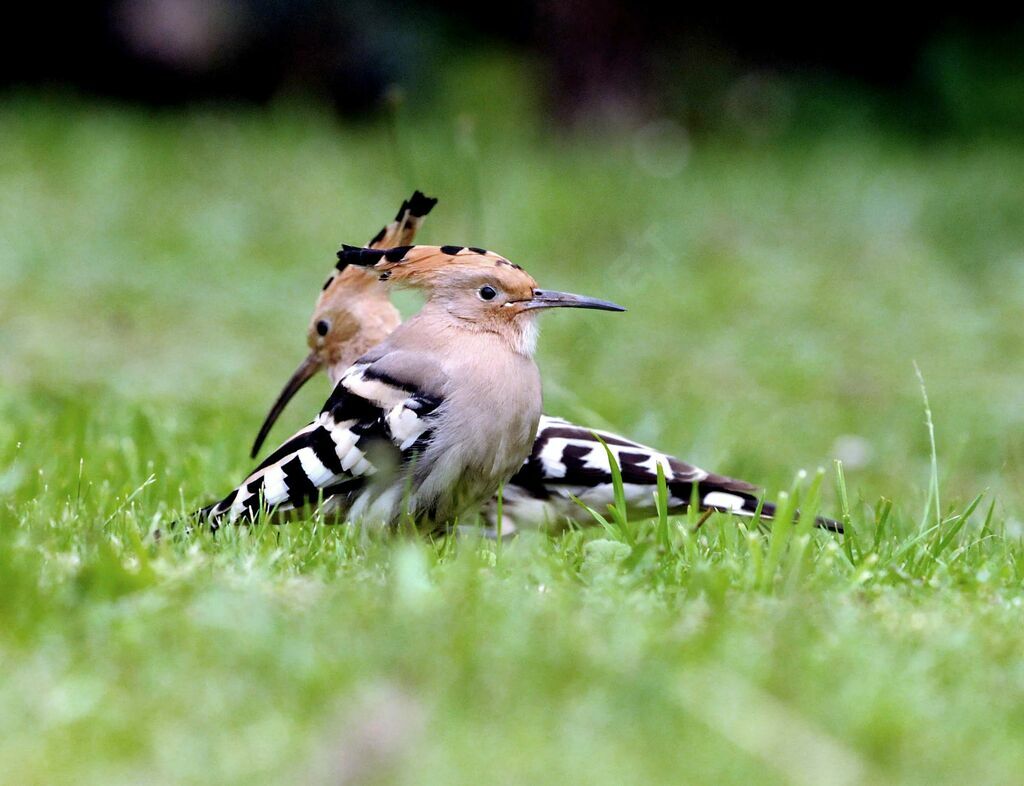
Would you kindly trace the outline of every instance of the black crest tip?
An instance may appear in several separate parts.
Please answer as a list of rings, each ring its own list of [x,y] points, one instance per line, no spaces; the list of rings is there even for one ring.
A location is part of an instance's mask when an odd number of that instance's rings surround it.
[[[337,267],[341,269],[350,264],[362,266],[371,266],[380,261],[384,254],[384,250],[343,245],[337,254],[339,260]]]
[[[384,258],[389,262],[398,262],[402,260],[413,246],[409,245],[404,246],[400,246],[388,249],[384,252]]]
[[[437,198],[427,197],[421,191],[417,190],[407,202],[406,205],[412,217],[422,217],[427,215],[438,202]]]

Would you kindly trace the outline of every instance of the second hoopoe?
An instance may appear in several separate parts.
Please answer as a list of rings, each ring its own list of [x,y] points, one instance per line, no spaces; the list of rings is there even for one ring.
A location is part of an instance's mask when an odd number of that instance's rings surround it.
[[[345,370],[318,417],[279,447],[226,498],[200,512],[214,529],[222,522],[254,517],[261,510],[281,512],[317,503],[325,513],[338,513],[368,525],[393,525],[406,520],[427,531],[456,522],[461,515],[489,500],[530,454],[541,413],[541,381],[533,357],[536,340],[535,316],[543,309],[566,307],[621,311],[622,307],[598,299],[539,289],[536,281],[519,267],[493,252],[449,246],[403,246],[387,250],[345,247],[338,255],[341,275],[349,266],[366,268],[381,280],[422,290],[427,298],[423,308]]]
[[[400,314],[390,301],[386,286],[374,271],[355,265],[338,266],[333,269],[321,289],[307,333],[307,342],[311,351],[289,380],[268,414],[252,446],[251,457],[255,458],[270,429],[288,402],[303,385],[321,369],[326,369],[333,385],[339,381],[343,372],[360,356],[383,341],[401,322]],[[403,202],[394,220],[379,231],[369,244],[371,249],[387,249],[411,245],[419,226],[437,201],[417,191],[411,199]]]
[[[554,524],[571,520],[587,524],[592,517],[576,500],[602,512],[615,501],[612,470],[605,444],[614,456],[622,477],[630,515],[649,516],[655,512],[654,493],[657,488],[657,465],[661,466],[666,476],[670,513],[684,513],[691,503],[695,489],[701,511],[717,510],[747,517],[755,515],[760,505],[762,518],[771,519],[775,511],[773,504],[759,502],[756,485],[708,472],[665,453],[608,432],[583,427],[542,414],[530,455],[503,487],[501,529],[508,533],[519,527]],[[387,287],[372,270],[346,264],[343,251],[338,265],[325,284],[315,307],[308,331],[309,354],[289,380],[267,417],[251,450],[254,457],[272,425],[295,392],[322,368],[336,385],[356,359],[400,324],[400,316],[390,301]],[[397,216],[370,241],[370,248],[385,249],[409,245],[436,201],[418,191],[400,207]],[[498,528],[498,499],[492,498],[483,503],[482,512],[493,528]],[[818,516],[817,526],[842,533],[841,523]]]

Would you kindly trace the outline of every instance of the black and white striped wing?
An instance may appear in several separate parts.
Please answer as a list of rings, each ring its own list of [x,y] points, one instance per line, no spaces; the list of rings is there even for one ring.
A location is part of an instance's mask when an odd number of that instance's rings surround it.
[[[694,483],[698,484],[702,505],[729,510],[740,510],[752,500],[756,503],[756,487],[743,482],[715,475],[649,447],[612,433],[581,427],[557,418],[542,416],[531,455],[506,488],[506,502],[525,496],[545,504],[555,516],[580,517],[581,508],[571,498],[576,497],[588,505],[602,511],[614,500],[613,478],[607,452],[595,434],[607,445],[620,469],[627,504],[638,512],[654,508],[653,491],[657,485],[657,465],[662,466],[667,483],[670,503],[674,508],[683,509],[690,503]]]
[[[662,466],[666,480],[670,513],[684,513],[690,505],[696,484],[700,509],[725,511],[744,516],[753,516],[759,503],[756,486],[743,481],[711,473],[654,449],[611,433],[581,427],[560,419],[542,416],[531,454],[519,472],[506,484],[503,497],[503,515],[508,516],[514,525],[565,520],[588,521],[589,515],[572,497],[603,513],[615,501],[613,479],[607,451],[594,435],[598,435],[608,447],[621,471],[624,495],[631,515],[651,515],[655,514],[654,497],[657,487],[657,465]],[[819,517],[818,526],[841,531],[839,523]],[[767,503],[762,506],[762,516],[771,518],[775,507]],[[493,520],[494,508],[492,504],[485,512]]]
[[[357,364],[348,370],[315,420],[294,435],[266,458],[243,482],[221,501],[200,511],[200,516],[209,520],[215,530],[220,523],[255,518],[259,511],[285,512],[323,501],[350,501],[382,467],[392,471],[407,462],[429,437],[434,412],[441,403],[437,398],[410,390],[408,386],[374,373],[373,364]]]

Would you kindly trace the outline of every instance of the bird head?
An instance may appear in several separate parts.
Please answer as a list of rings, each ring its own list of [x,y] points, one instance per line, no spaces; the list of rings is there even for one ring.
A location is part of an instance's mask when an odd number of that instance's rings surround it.
[[[345,369],[369,347],[383,340],[400,322],[400,315],[389,299],[387,289],[371,271],[356,267],[348,267],[332,278],[317,300],[307,331],[307,344],[321,366]]]
[[[307,332],[307,341],[310,351],[290,377],[267,415],[252,446],[251,455],[255,456],[272,427],[289,402],[302,387],[322,369],[326,368],[333,379],[369,349],[383,341],[401,322],[400,314],[390,302],[386,288],[380,282],[378,276],[364,269],[352,267],[332,276],[318,298]]]
[[[539,310],[558,307],[584,308],[613,311],[625,311],[620,305],[595,298],[539,288],[537,281],[520,267],[494,252],[471,247],[415,245],[384,250],[344,247],[339,253],[339,265],[364,267],[377,272],[381,281],[422,290],[426,294],[428,305],[446,312],[457,320],[482,330],[521,330]]]
[[[386,288],[381,284],[379,274],[364,267],[350,265],[342,261],[339,253],[339,261],[322,288],[307,330],[307,344],[321,365],[328,367],[332,380],[364,352],[384,339],[400,322],[399,312],[390,304]],[[409,199],[404,200],[393,221],[383,227],[370,242],[369,249],[388,249],[410,243],[426,217],[438,201],[417,190]]]

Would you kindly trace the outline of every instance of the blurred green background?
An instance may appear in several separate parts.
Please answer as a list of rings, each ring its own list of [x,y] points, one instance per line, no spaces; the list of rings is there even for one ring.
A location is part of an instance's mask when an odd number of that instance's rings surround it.
[[[1010,783],[1024,766],[1020,613],[1024,404],[1018,364],[1024,331],[1024,78],[1013,24],[898,24],[877,46],[879,62],[858,61],[848,40],[876,27],[869,18],[808,50],[794,31],[772,52],[750,43],[754,26],[672,17],[633,73],[629,65],[658,17],[641,15],[616,35],[617,6],[593,6],[598,64],[536,32],[542,12],[510,17],[499,33],[455,4],[403,14],[370,3],[358,17],[332,68],[284,67],[257,90],[266,69],[248,71],[218,49],[208,68],[146,64],[144,46],[87,38],[112,61],[6,70],[0,112],[0,764],[10,782],[535,782]],[[706,467],[764,484],[773,499],[803,469],[827,468],[821,512],[841,515],[830,467],[843,460],[855,547],[820,534],[782,545],[717,516],[697,536],[680,520],[670,550],[641,549],[598,530],[522,537],[510,543],[365,538],[314,522],[152,543],[149,533],[228,490],[250,467],[247,446],[280,385],[303,355],[308,314],[338,246],[369,239],[415,187],[441,199],[422,233],[424,242],[487,246],[522,264],[545,285],[615,299],[626,315],[555,314],[545,318],[539,352],[548,413],[623,432]],[[929,530],[930,446],[915,362],[926,382],[937,438],[942,522]],[[304,390],[271,439],[302,425],[328,393],[325,380]],[[153,9],[180,21],[190,3],[111,5],[143,27]],[[982,491],[984,502],[961,520],[954,515]]]

